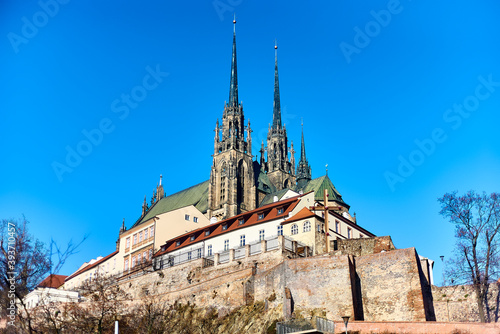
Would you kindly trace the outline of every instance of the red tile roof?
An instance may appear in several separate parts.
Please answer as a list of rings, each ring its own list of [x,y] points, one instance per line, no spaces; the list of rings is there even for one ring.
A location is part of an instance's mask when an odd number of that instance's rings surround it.
[[[93,268],[104,262],[110,258],[118,253],[118,251],[116,251],[99,260],[93,263],[88,265],[74,273],[65,279],[65,281],[68,281],[76,276]]]
[[[281,225],[285,225],[289,223],[297,221],[303,219],[311,218],[314,217],[323,220],[323,218],[317,215],[308,209],[309,208],[304,207],[304,208],[300,210],[297,214],[281,223]]]
[[[62,285],[63,285],[65,280],[68,276],[64,275],[62,275],[50,274],[49,276],[45,278],[42,282],[39,283],[37,287],[58,288]]]
[[[167,241],[153,257],[155,257],[183,248],[192,244],[200,242],[228,232],[254,225],[263,223],[280,218],[287,217],[296,206],[301,199],[299,198],[309,193],[296,196],[277,202],[272,203],[218,222],[189,232],[174,238]],[[278,214],[279,208],[283,208],[283,213]],[[244,223],[240,226],[239,221],[243,219]],[[263,219],[259,219],[260,214],[264,215]],[[194,236],[194,240],[190,239]],[[209,234],[206,235],[207,230]],[[176,245],[178,241],[180,244]],[[224,230],[223,226],[226,226]]]

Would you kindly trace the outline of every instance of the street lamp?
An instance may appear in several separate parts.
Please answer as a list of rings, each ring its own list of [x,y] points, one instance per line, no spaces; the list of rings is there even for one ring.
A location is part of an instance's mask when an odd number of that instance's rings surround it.
[[[349,320],[350,316],[342,316],[344,322],[346,334],[347,334],[347,327]]]

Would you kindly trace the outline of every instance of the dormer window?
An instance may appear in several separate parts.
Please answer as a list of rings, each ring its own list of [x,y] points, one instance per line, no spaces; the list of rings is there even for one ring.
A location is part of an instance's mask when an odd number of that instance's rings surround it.
[[[239,225],[243,225],[245,221],[244,220],[243,218],[239,220]]]
[[[210,231],[208,230],[205,231],[205,236],[209,236],[210,235]]]
[[[176,246],[180,246],[181,244],[182,243],[178,240],[177,242],[176,240]]]
[[[223,224],[225,225],[222,225],[222,230],[227,230],[228,229],[228,225],[227,224]]]
[[[258,220],[260,220],[264,219],[264,213],[259,213],[258,216]]]
[[[280,208],[278,208],[278,214],[283,214],[284,212],[284,208],[282,207]]]
[[[191,241],[194,241],[195,240],[195,236],[193,234],[190,238]]]

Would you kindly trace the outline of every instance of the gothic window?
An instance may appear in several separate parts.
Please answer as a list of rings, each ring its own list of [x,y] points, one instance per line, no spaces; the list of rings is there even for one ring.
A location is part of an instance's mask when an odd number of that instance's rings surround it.
[[[227,174],[226,169],[226,163],[224,162],[221,167],[220,187],[220,203],[221,205],[224,203],[226,196],[226,179]]]
[[[305,221],[307,222],[304,222],[303,228],[303,232],[307,232],[311,231],[311,223],[309,221]]]
[[[298,226],[297,224],[293,224],[291,227],[291,234],[293,235],[298,234]]]
[[[244,203],[245,201],[245,167],[242,159],[238,164],[238,171],[237,192],[237,202],[240,203]]]

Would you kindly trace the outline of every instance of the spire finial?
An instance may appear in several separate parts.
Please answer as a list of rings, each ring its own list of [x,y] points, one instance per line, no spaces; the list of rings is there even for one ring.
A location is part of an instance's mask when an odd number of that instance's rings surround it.
[[[328,176],[328,164],[325,165],[326,171],[326,176]]]
[[[161,187],[162,183],[162,174],[160,174],[160,180],[159,184]]]

